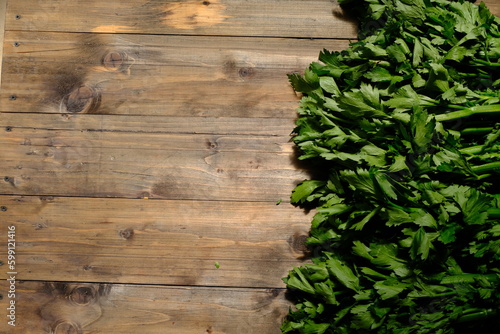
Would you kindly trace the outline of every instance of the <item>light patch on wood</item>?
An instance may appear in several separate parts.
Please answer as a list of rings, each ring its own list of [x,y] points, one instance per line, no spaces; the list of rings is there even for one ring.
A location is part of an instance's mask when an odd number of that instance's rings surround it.
[[[115,25],[102,25],[96,27],[92,29],[92,32],[97,33],[128,33],[137,31],[133,27],[116,25]]]
[[[226,6],[220,3],[220,0],[211,0],[207,1],[186,1],[170,3],[165,8],[165,17],[163,23],[171,27],[178,29],[194,29],[200,27],[211,27],[211,26],[223,23],[225,19],[229,17],[222,15],[226,8]]]

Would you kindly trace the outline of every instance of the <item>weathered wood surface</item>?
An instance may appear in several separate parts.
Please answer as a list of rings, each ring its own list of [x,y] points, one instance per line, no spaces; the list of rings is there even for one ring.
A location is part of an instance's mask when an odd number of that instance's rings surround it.
[[[17,324],[14,328],[7,324],[7,317],[0,322],[0,333],[27,334],[52,333],[56,334],[107,333],[132,334],[139,333],[156,334],[171,333],[194,334],[208,333],[219,334],[271,334],[278,333],[281,320],[286,314],[289,304],[286,300],[282,289],[207,288],[203,287],[178,287],[93,284],[38,282],[17,282]],[[5,296],[0,302],[0,309],[5,310],[8,305],[8,287],[5,281],[0,281],[0,294]]]
[[[26,122],[46,124],[45,114],[17,114],[15,121],[12,115],[4,114],[9,120],[1,123],[2,135],[0,139],[2,163],[0,167],[0,173],[4,178],[0,184],[1,194],[140,198],[144,197],[174,199],[220,200],[245,201],[275,201],[288,198],[290,191],[297,183],[308,177],[294,162],[294,154],[289,136],[275,135],[253,135],[223,134],[232,131],[229,123],[225,130],[221,119],[219,129],[222,134],[157,133],[116,131],[116,127],[91,129],[80,128],[81,123],[76,122],[71,130],[55,130],[51,127],[45,128],[23,128],[23,119],[28,118]]]
[[[207,201],[102,199],[23,196],[0,196],[0,206],[7,208],[0,215],[2,221],[0,246],[3,253],[7,250],[7,226],[15,226],[16,236],[16,264],[17,278],[21,280],[50,280],[66,281],[188,285],[189,286],[283,287],[281,279],[293,266],[298,265],[304,260],[304,241],[309,227],[305,213],[289,204]],[[8,277],[5,271],[0,272],[2,278]],[[221,264],[217,269],[214,262]]]
[[[4,40],[5,22],[6,14],[7,0],[0,0],[0,83],[1,81],[2,70],[3,58],[3,50]]]
[[[197,117],[171,116],[157,116],[105,115],[73,114],[48,114],[40,115],[32,114],[0,113],[0,123],[5,131],[7,126],[12,131],[16,129],[38,129],[92,131],[125,132],[169,134],[202,134],[252,136],[256,138],[260,136],[275,137],[288,137],[290,140],[294,125],[293,120],[284,118],[256,117],[243,118],[235,117]]]
[[[248,0],[143,0],[99,1],[60,0],[48,1],[16,0],[8,3],[7,24],[10,30],[57,31],[113,33],[168,34],[211,35],[296,37],[305,38],[356,38],[356,25],[342,16],[342,11],[334,0]]]
[[[233,36],[251,36],[356,39],[356,26],[342,11],[335,0],[251,0],[211,0],[207,1],[197,0],[123,0],[118,2],[100,1],[59,0],[49,1],[16,0],[10,1],[7,14],[7,24],[10,30],[49,31],[113,33],[162,34]],[[500,15],[500,5],[497,0],[484,1],[495,15]]]
[[[277,117],[291,119],[297,106],[298,97],[289,84],[287,78],[287,73],[302,72],[310,62],[316,60],[320,49],[341,50],[348,45],[348,41],[328,40],[308,40],[273,38],[244,38],[189,36],[152,36],[31,32],[7,31],[5,38],[4,73],[3,88],[0,97],[0,111],[9,112],[81,113],[106,114],[192,116]]]
[[[114,1],[44,0],[8,0],[0,101],[0,259],[5,265],[0,267],[0,333],[229,333],[275,334],[288,308],[281,279],[289,269],[304,262],[304,242],[311,216],[287,203],[292,187],[308,175],[296,161],[290,140],[298,97],[288,84],[286,73],[301,72],[324,49],[343,50],[355,36],[355,25],[341,14],[335,0],[203,0],[130,0]],[[9,289],[6,261],[8,226],[16,226],[16,328],[8,326],[6,317]],[[487,1],[495,13],[500,12],[500,1]]]

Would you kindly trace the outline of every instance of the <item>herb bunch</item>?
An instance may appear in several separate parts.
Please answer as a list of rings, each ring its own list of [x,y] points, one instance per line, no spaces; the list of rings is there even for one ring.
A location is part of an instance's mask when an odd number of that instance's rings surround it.
[[[295,90],[302,93],[293,140],[299,149],[301,160],[307,160],[321,176],[301,182],[290,196],[293,203],[315,208],[308,244],[313,263],[294,268],[284,280],[296,300],[296,305],[282,325],[282,333],[314,333],[441,334],[464,333],[480,329],[484,333],[495,333],[500,327],[500,121],[500,20],[491,14],[484,4],[476,5],[466,1],[430,0],[345,0],[340,3],[355,9],[360,21],[359,40],[342,52],[321,51],[318,62],[312,63],[303,75],[293,74],[288,77]]]

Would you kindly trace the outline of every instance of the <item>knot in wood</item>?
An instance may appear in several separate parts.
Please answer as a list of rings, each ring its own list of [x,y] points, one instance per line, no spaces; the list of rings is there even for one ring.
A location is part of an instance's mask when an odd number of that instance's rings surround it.
[[[291,243],[293,250],[299,252],[305,252],[307,251],[307,247],[305,243],[308,237],[307,235],[294,235],[292,238]]]
[[[83,332],[81,326],[77,323],[70,321],[69,321],[62,320],[57,322],[52,326],[52,330],[51,333],[54,334],[82,334]]]
[[[119,231],[119,234],[122,238],[127,240],[131,239],[134,235],[134,230],[130,228]]]
[[[280,290],[278,289],[269,289],[269,291],[268,291],[271,296],[274,297],[274,298],[279,296],[280,294]]]
[[[121,68],[124,63],[126,57],[125,54],[117,52],[109,52],[103,57],[102,62],[103,66],[109,71],[117,71]]]
[[[101,97],[99,92],[95,89],[85,85],[81,85],[83,86],[78,87],[72,91],[64,97],[62,102],[64,106],[66,111],[70,113],[90,113],[94,112],[99,108]]]
[[[78,305],[88,305],[94,303],[97,299],[97,293],[96,289],[92,286],[78,286],[73,289],[70,294],[69,297],[72,302]]]
[[[206,141],[206,145],[207,149],[211,150],[215,150],[217,149],[219,145],[218,146],[217,140],[213,140],[207,139]]]
[[[238,72],[240,77],[245,79],[249,79],[253,77],[255,74],[255,70],[251,67],[242,67],[244,68],[240,68]]]

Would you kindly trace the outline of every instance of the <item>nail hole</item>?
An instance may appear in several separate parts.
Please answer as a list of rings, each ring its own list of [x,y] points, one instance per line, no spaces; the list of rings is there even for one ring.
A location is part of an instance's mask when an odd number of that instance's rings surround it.
[[[0,266],[3,266],[4,262],[0,260]]]
[[[12,44],[16,47],[19,47],[20,46],[20,42],[14,42],[14,44]]]
[[[1,206],[0,209],[0,211],[4,211],[3,212],[7,211],[7,207],[5,206]]]
[[[35,230],[40,230],[44,228],[45,226],[42,224],[36,224],[35,226]]]
[[[9,101],[10,99],[12,101],[17,99],[17,96],[15,95],[10,95],[9,97]]]
[[[7,176],[5,176],[4,179],[5,182],[10,182],[11,180],[11,178]]]
[[[249,67],[243,67],[245,68],[240,68],[238,72],[240,77],[245,78],[251,78],[255,75],[255,71],[253,68]]]
[[[131,239],[134,235],[134,230],[129,228],[120,231],[119,234],[122,238],[127,240]]]
[[[12,127],[8,126],[4,129],[8,132],[11,132],[12,131]]]
[[[17,20],[21,19],[21,15],[17,14],[19,15],[15,15],[15,19]]]

